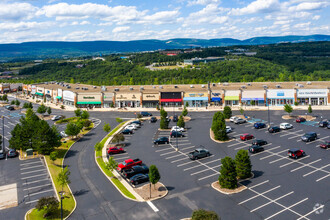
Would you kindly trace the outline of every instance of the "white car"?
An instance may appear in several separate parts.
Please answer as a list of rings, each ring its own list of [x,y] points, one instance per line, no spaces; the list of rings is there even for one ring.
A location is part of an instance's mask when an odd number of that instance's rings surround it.
[[[171,131],[175,130],[176,131],[184,132],[184,128],[177,126],[173,126],[171,129]]]
[[[239,118],[235,116],[233,116],[230,118],[230,122],[233,122],[237,119]]]
[[[62,117],[60,115],[56,115],[54,116],[53,116],[51,120],[54,121],[60,120]]]
[[[232,128],[230,126],[226,126],[226,133],[228,133],[232,132]]]
[[[235,124],[241,124],[246,122],[246,120],[241,118],[236,118],[234,121]]]
[[[61,131],[60,133],[61,137],[64,137],[62,138],[67,137],[69,136],[64,132],[66,131]]]
[[[138,126],[134,124],[129,124],[131,125],[128,125],[124,128],[127,129],[131,130],[135,130],[139,127]]]
[[[281,123],[280,126],[281,129],[285,129],[284,130],[293,128],[293,125],[289,123]]]

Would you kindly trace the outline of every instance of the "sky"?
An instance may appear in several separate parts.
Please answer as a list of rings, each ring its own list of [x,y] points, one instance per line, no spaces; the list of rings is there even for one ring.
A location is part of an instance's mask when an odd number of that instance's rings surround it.
[[[175,38],[196,38],[203,39],[226,38],[244,39],[261,36],[305,35],[316,34],[330,34],[330,0],[96,0],[92,1],[86,0],[0,0],[0,43],[17,43],[35,41],[84,41],[105,40],[126,41],[133,40],[154,39],[165,40]]]

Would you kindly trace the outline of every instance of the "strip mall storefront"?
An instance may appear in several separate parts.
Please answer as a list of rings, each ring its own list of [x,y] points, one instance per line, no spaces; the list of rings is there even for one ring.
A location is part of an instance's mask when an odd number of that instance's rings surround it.
[[[101,108],[102,101],[101,100],[101,93],[82,93],[77,95],[77,106],[80,108]]]
[[[161,105],[165,107],[177,107],[182,106],[182,92],[161,92]]]
[[[35,85],[31,85],[31,94],[34,98],[35,96],[36,90],[36,86]]]
[[[141,93],[116,93],[115,98],[116,102],[116,107],[122,108],[123,107],[140,107],[140,105]]]
[[[244,105],[251,106],[251,105],[264,106],[265,104],[265,91],[261,90],[243,90],[242,94],[242,98],[241,100]]]
[[[144,93],[142,96],[142,107],[147,108],[157,108],[155,107],[159,105],[159,100],[160,96],[159,93]]]
[[[46,100],[47,102],[51,102],[52,100],[52,90],[50,89],[45,89],[45,94]]]
[[[104,93],[103,96],[103,107],[106,108],[111,108],[109,107],[114,106],[114,93]]]
[[[273,90],[271,88],[269,91],[268,89],[266,93],[266,97],[268,100],[268,105],[271,106],[282,106],[286,104],[293,105],[294,103],[294,89]]]
[[[225,93],[225,98],[224,96],[225,101],[225,105],[228,106],[232,106],[239,105],[240,91],[241,90],[226,90]]]
[[[219,91],[212,91],[211,96],[211,105],[218,106],[222,105],[222,93]]]
[[[301,105],[310,105],[308,104],[315,105],[327,105],[327,104],[329,100],[327,100],[328,96],[328,92],[327,89],[298,89],[297,92],[297,102]]]
[[[75,93],[71,91],[67,90],[64,90],[63,93],[63,104],[69,106],[74,106],[75,97]]]
[[[208,93],[204,92],[195,93],[189,92],[185,93],[184,92],[184,97],[183,99],[185,107],[187,103],[189,107],[204,107],[208,106]]]
[[[37,87],[36,90],[35,94],[37,99],[43,99],[44,95],[44,93],[45,89],[42,87]]]

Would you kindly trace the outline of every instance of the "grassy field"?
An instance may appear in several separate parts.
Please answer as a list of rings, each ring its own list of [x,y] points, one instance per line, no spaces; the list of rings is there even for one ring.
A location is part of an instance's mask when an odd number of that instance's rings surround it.
[[[57,175],[61,172],[63,160],[65,155],[68,150],[77,139],[73,139],[75,140],[69,140],[65,143],[63,143],[60,147],[54,150],[58,152],[58,157],[54,162],[50,160],[49,156],[46,155],[45,157],[50,173],[55,184],[55,186],[57,193],[61,191],[62,191],[62,187],[60,185],[57,180]],[[68,185],[67,185],[63,187],[63,190],[65,193],[63,201],[63,216],[65,217],[69,215],[71,213],[75,206],[75,201],[69,189]],[[43,210],[39,211],[37,209],[33,209],[27,216],[27,220],[33,220],[46,219],[42,216],[44,215],[44,211]],[[49,219],[60,219],[60,209],[59,207],[58,211],[48,218]],[[94,124],[92,123],[90,127],[83,130],[80,134],[83,135],[90,131],[93,128]]]

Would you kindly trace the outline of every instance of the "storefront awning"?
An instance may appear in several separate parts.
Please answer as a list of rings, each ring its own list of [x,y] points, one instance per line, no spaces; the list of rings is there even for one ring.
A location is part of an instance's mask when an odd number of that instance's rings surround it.
[[[184,97],[183,100],[186,101],[208,101],[208,97]]]
[[[239,101],[237,100],[239,100],[239,96],[225,96],[225,100]]]
[[[220,102],[222,99],[223,98],[217,97],[212,97],[211,100],[211,102]]]
[[[101,104],[101,102],[93,101],[95,102],[90,101],[92,102],[84,101],[82,102],[77,102],[78,106],[80,104]]]
[[[161,102],[182,102],[182,99],[161,99]]]
[[[251,100],[258,101],[264,101],[264,98],[243,98],[240,100],[245,101],[253,101]]]
[[[45,94],[37,92],[34,94],[41,96],[43,96]]]
[[[56,99],[61,99],[63,97],[60,96],[56,96]]]

